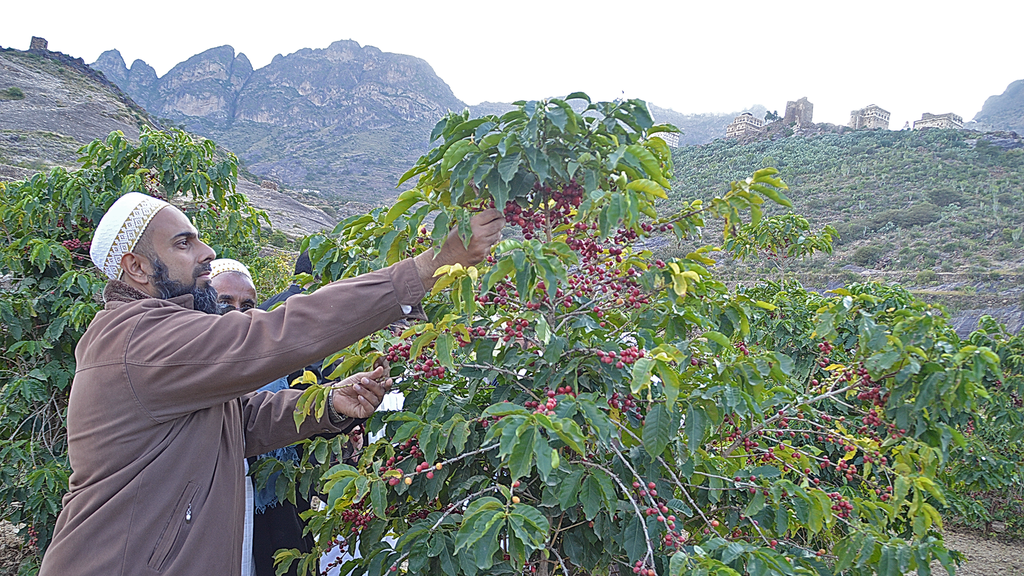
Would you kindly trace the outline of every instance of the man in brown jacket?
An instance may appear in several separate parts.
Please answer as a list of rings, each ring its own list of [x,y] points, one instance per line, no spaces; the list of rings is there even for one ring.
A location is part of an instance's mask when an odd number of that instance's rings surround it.
[[[292,417],[299,391],[249,394],[260,386],[333,353],[403,317],[423,317],[418,305],[439,265],[480,263],[500,236],[504,220],[493,209],[476,215],[472,222],[473,235],[467,248],[453,231],[436,255],[432,250],[379,271],[326,286],[309,295],[297,295],[270,313],[257,310],[220,316],[194,310],[194,303],[210,300],[209,265],[215,255],[182,212],[171,206],[141,195],[126,195],[107,212],[94,237],[93,261],[112,278],[104,292],[106,306],[97,315],[76,348],[77,367],[67,411],[69,455],[73,471],[68,492],[40,572],[41,576],[165,574],[186,575],[239,575],[244,505],[243,458],[273,450],[319,432],[345,432],[360,418],[369,417],[392,384],[380,369],[348,378],[353,385],[333,390],[323,419],[308,418],[297,432]]]

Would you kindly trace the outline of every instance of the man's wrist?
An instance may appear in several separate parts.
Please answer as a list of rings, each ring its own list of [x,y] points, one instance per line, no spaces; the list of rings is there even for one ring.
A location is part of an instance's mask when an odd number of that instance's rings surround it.
[[[429,292],[436,280],[434,274],[440,265],[436,260],[433,247],[428,249],[414,258],[415,263],[419,277],[423,285],[425,290]]]
[[[333,395],[335,391],[333,389],[328,392],[327,399],[327,410],[330,422],[335,426],[340,427],[344,424],[348,417],[340,414],[336,409],[333,402]]]

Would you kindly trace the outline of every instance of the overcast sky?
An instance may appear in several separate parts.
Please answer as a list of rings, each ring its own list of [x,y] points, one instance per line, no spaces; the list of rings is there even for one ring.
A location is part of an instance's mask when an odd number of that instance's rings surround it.
[[[179,0],[172,2],[50,0],[44,3],[8,0],[0,11],[0,46],[27,49],[32,35],[47,38],[50,48],[93,62],[105,50],[118,48],[128,65],[141,58],[162,75],[176,64],[206,49],[228,44],[260,68],[276,56],[306,48],[323,48],[341,38],[426,60],[460,99],[469,104],[560,96],[582,89],[598,100],[633,96],[683,113],[734,112],[758,103],[781,113],[787,101],[806,96],[814,105],[814,121],[847,124],[850,111],[874,103],[892,112],[890,128],[897,129],[927,113],[954,112],[970,120],[989,96],[1002,93],[1010,82],[1024,78],[1024,0],[981,0],[953,3],[894,0],[734,2],[723,0],[634,0],[604,1],[520,0],[513,2],[454,0],[365,0],[245,2]]]

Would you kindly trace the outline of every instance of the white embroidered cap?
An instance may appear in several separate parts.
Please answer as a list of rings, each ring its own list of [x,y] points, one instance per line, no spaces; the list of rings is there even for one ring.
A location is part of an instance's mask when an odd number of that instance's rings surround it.
[[[237,260],[226,258],[213,260],[210,264],[211,266],[211,279],[221,273],[231,271],[240,273],[247,277],[252,283],[252,275],[246,266]]]
[[[123,255],[132,251],[148,225],[157,212],[170,204],[166,202],[141,193],[132,192],[123,196],[113,203],[101,219],[94,233],[89,254],[93,263],[111,279],[119,279],[122,273],[121,260]]]

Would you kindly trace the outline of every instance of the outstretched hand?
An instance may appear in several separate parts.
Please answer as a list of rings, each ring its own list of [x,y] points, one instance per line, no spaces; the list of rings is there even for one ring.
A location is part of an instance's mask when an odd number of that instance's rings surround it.
[[[334,386],[332,397],[333,407],[337,413],[348,417],[364,419],[369,418],[380,404],[384,397],[391,389],[393,381],[388,375],[388,368],[384,365],[378,365],[374,370],[367,372],[360,372],[346,378]]]
[[[439,252],[434,254],[433,250],[428,250],[416,257],[416,265],[424,287],[428,290],[434,285],[434,273],[440,266],[458,264],[465,266],[472,266],[484,260],[489,254],[492,246],[501,239],[501,231],[505,224],[505,219],[496,209],[490,208],[477,213],[470,219],[471,233],[469,245],[465,245],[455,228],[449,233]]]

